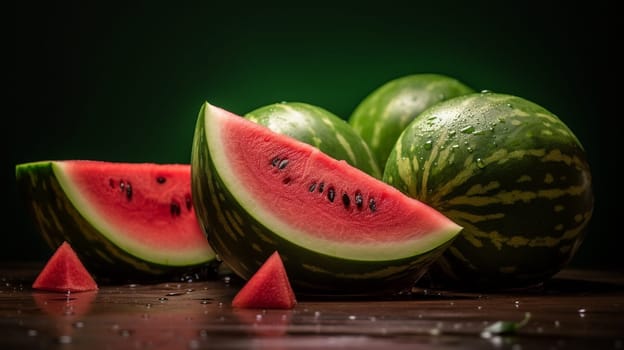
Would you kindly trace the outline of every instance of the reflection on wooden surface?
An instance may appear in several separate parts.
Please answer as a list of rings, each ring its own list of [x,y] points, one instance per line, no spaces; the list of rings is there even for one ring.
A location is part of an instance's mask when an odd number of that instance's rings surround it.
[[[231,300],[241,285],[237,279],[163,283],[148,285],[100,286],[100,291],[72,294],[36,292],[29,287],[37,271],[36,267],[19,265],[0,268],[2,281],[0,289],[0,349],[70,348],[115,349],[129,348],[146,349],[254,348],[278,349],[301,348],[319,349],[332,348],[409,349],[432,346],[443,349],[491,348],[528,349],[624,349],[624,275],[617,273],[605,273],[590,271],[564,271],[542,287],[524,291],[500,293],[472,293],[436,290],[415,289],[412,293],[384,299],[314,298],[298,297],[298,305],[292,310],[244,310],[230,308]],[[482,334],[483,329],[499,321],[519,322],[529,313],[528,323],[511,334]]]

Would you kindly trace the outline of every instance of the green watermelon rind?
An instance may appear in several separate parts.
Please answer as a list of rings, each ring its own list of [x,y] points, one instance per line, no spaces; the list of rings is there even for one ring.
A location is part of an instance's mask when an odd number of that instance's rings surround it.
[[[390,155],[384,174],[383,180],[409,195],[431,205],[465,228],[463,232],[432,267],[429,274],[440,282],[465,286],[520,287],[541,283],[559,271],[570,262],[584,239],[593,210],[593,195],[591,183],[591,173],[584,148],[569,128],[556,116],[539,105],[517,96],[493,93],[475,93],[454,98],[431,107],[418,116],[403,132]]]
[[[347,121],[369,146],[381,169],[384,169],[388,156],[401,133],[409,123],[428,107],[445,100],[461,95],[475,92],[472,88],[457,79],[443,74],[427,73],[418,73],[395,78],[378,87],[366,96],[356,107]]]
[[[16,183],[22,194],[28,209],[33,215],[38,230],[45,242],[52,248],[57,247],[65,240],[71,244],[83,262],[94,274],[111,279],[141,279],[178,273],[184,270],[207,265],[215,260],[215,252],[198,249],[190,255],[183,251],[157,251],[123,239],[123,233],[115,234],[116,230],[103,220],[98,218],[97,213],[72,185],[63,173],[61,165],[55,161],[38,161],[16,165]]]
[[[245,203],[248,199],[237,197],[227,189],[236,189],[237,183],[233,182],[224,165],[227,161],[219,150],[213,150],[210,145],[219,145],[218,135],[218,127],[207,119],[211,112],[212,106],[206,102],[200,110],[195,130],[191,166],[193,199],[200,223],[205,221],[213,224],[201,226],[206,232],[209,242],[222,261],[226,262],[233,272],[245,279],[249,279],[273,251],[279,251],[285,263],[294,288],[300,291],[326,293],[348,294],[365,292],[373,294],[394,291],[400,286],[410,285],[424,274],[425,270],[446,248],[460,230],[451,231],[438,242],[429,242],[428,249],[402,258],[387,258],[383,260],[350,259],[343,256],[316,251],[309,247],[315,247],[322,251],[321,244],[306,242],[293,242],[294,235],[288,237],[278,234],[261,223],[265,214],[258,214],[258,207],[246,208],[240,203]]]

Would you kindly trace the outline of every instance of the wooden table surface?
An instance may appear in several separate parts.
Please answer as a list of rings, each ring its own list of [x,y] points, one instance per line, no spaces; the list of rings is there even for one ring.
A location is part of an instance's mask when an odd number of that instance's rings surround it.
[[[221,277],[213,279],[177,281],[153,284],[101,286],[96,292],[66,294],[34,291],[31,286],[40,266],[31,264],[5,264],[0,266],[0,349],[241,349],[345,349],[514,349],[624,349],[624,273],[613,271],[565,270],[540,287],[525,291],[471,293],[417,288],[409,294],[383,299],[327,299],[299,298],[297,306],[291,310],[243,310],[230,308],[232,298],[241,285],[240,280]],[[484,329],[499,322],[519,322],[526,318],[529,322],[510,334],[486,333]]]

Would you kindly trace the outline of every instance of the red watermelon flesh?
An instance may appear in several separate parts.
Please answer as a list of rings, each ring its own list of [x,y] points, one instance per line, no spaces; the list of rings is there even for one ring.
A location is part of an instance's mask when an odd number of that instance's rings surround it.
[[[33,283],[32,288],[35,289],[59,292],[80,292],[98,290],[97,284],[91,275],[87,270],[71,246],[68,242],[63,242],[49,259],[46,264]]]
[[[252,276],[235,296],[232,302],[232,306],[236,308],[256,308],[279,309],[292,309],[296,304],[296,298],[287,275],[286,271],[279,253],[275,251]]]
[[[195,218],[190,191],[190,165],[186,164],[155,165],[148,163],[133,163],[129,164],[97,161],[74,160],[55,163],[61,168],[61,172],[67,179],[68,190],[74,189],[81,194],[74,197],[78,201],[77,206],[98,214],[86,216],[99,219],[98,225],[106,232],[123,232],[128,245],[136,245],[138,249],[149,250],[151,246],[155,252],[164,245],[169,252],[182,251],[202,254],[207,245],[205,238]]]

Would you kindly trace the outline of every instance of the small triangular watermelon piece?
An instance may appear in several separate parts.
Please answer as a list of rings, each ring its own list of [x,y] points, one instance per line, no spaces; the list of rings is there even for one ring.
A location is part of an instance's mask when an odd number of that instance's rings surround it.
[[[296,298],[288,277],[281,257],[276,250],[250,278],[235,296],[232,302],[232,306],[236,308],[255,308],[278,309],[292,309],[296,304]]]
[[[79,292],[97,290],[98,288],[97,284],[78,257],[74,250],[68,242],[64,241],[56,250],[50,258],[33,283],[32,288],[35,289],[59,292]]]

